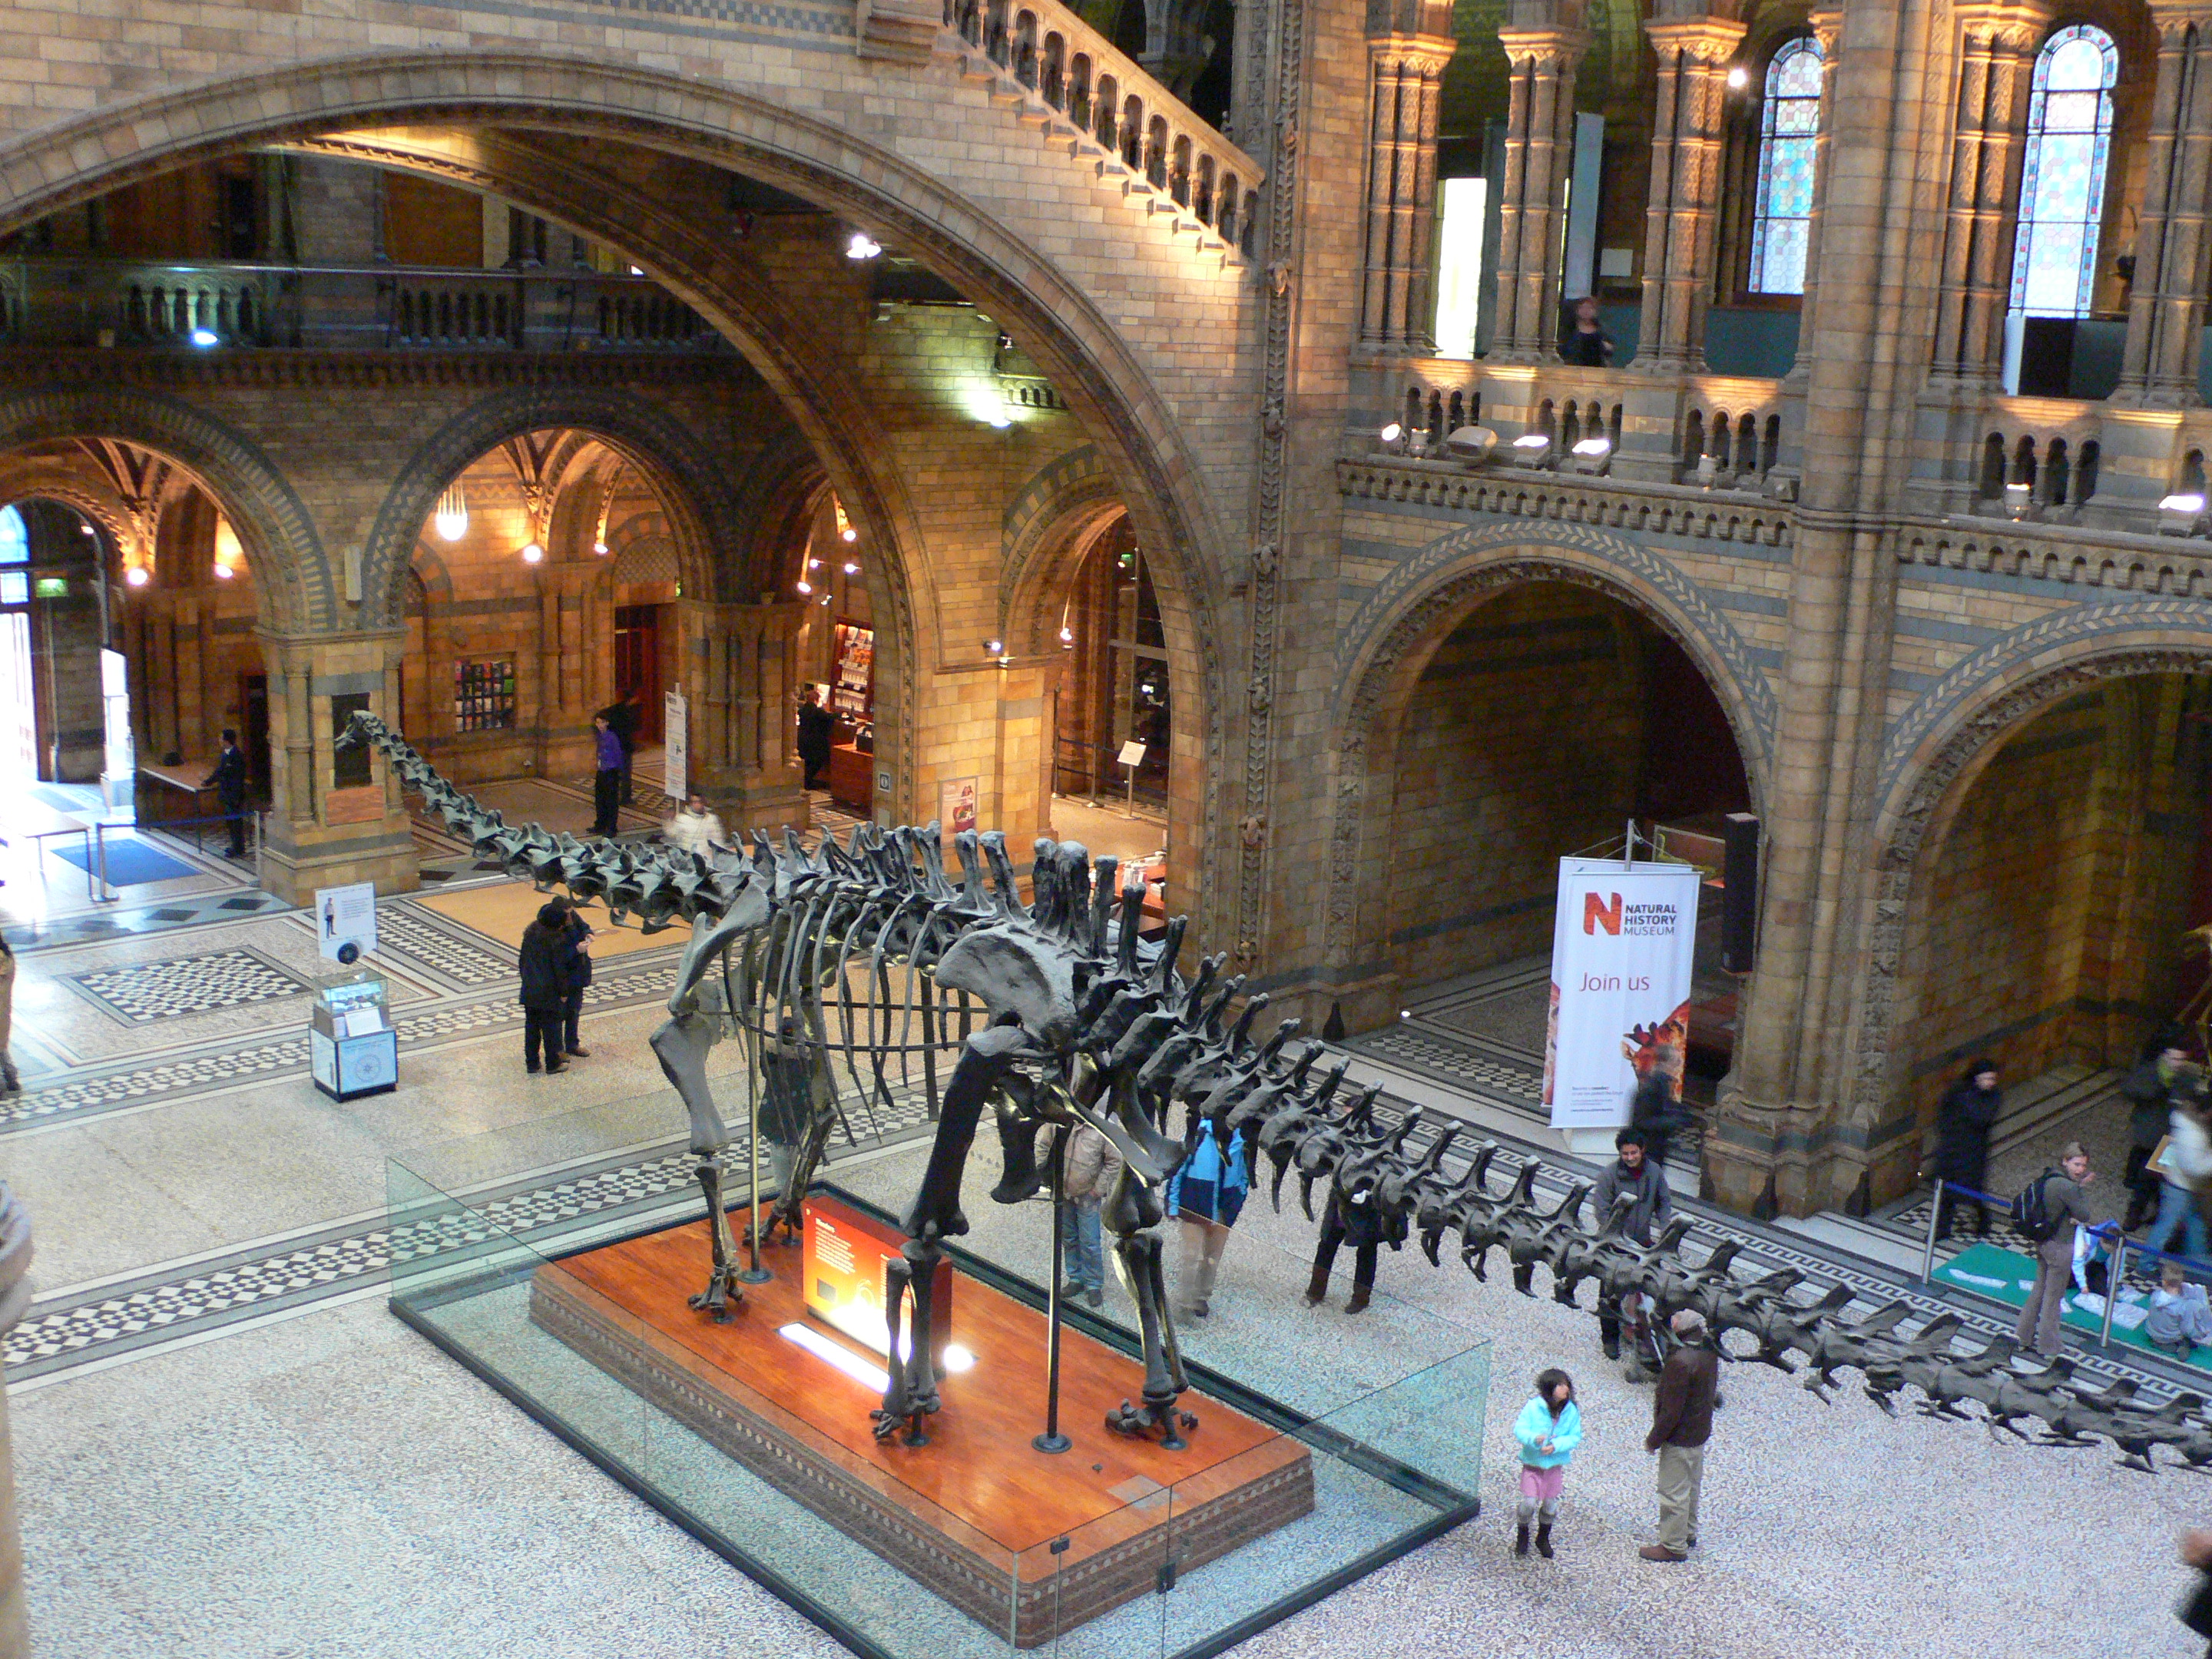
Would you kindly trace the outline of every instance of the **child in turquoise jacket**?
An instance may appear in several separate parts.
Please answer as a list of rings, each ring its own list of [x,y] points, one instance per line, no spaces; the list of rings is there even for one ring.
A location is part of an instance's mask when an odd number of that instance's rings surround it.
[[[1582,1423],[1571,1380],[1563,1370],[1547,1369],[1536,1377],[1536,1395],[1525,1405],[1513,1425],[1521,1462],[1515,1554],[1525,1557],[1529,1551],[1531,1518],[1537,1520],[1535,1549],[1546,1559],[1553,1557],[1551,1535],[1566,1467],[1583,1435]]]

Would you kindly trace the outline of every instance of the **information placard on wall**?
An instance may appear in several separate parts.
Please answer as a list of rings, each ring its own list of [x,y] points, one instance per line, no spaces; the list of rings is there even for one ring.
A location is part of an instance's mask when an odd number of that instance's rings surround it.
[[[316,890],[319,948],[322,956],[349,964],[375,951],[377,945],[374,884],[364,883]]]
[[[1543,1091],[1553,1127],[1563,1129],[1613,1128],[1627,1123],[1638,1082],[1654,1072],[1668,1080],[1673,1097],[1679,1100],[1686,1053],[1700,874],[1692,866],[1565,858],[1559,871]]]
[[[941,781],[939,787],[939,820],[945,833],[949,835],[975,830],[978,820],[977,801],[978,779],[969,778]]]
[[[665,692],[663,727],[665,792],[680,803],[688,794],[688,701],[679,687]]]

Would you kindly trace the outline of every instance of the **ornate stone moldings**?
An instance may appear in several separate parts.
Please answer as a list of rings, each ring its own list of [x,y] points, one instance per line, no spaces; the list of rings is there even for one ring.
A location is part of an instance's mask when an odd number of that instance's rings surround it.
[[[465,386],[672,385],[692,386],[724,378],[753,384],[758,377],[744,358],[729,356],[515,351],[453,352],[407,349],[325,350],[241,347],[205,355],[125,347],[112,350],[0,348],[0,380],[87,385],[96,386],[380,389],[395,386]]]
[[[1470,472],[1455,466],[1376,458],[1340,459],[1337,464],[1340,492],[1348,499],[1405,503],[1457,512],[1604,525],[1644,533],[1785,547],[1794,545],[1794,518],[1790,506],[1756,497],[1660,484],[1641,485],[1512,468]]]
[[[2130,592],[2203,596],[2212,591],[2212,545],[2192,538],[2136,536],[2106,531],[2075,537],[2034,532],[2019,526],[1993,521],[1985,526],[1908,523],[1894,532],[1894,555],[1902,565],[1954,568]]]
[[[99,386],[66,386],[0,392],[0,453],[40,442],[96,435],[124,440],[172,459],[201,478],[237,527],[271,612],[264,622],[271,628],[315,630],[336,627],[339,604],[332,572],[312,517],[279,470],[257,446],[224,422],[179,399],[145,389],[120,387],[110,382]]]

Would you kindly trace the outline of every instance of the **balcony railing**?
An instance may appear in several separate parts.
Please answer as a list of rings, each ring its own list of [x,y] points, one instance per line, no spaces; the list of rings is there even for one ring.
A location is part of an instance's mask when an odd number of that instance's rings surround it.
[[[727,343],[703,319],[648,279],[580,270],[482,270],[403,266],[338,267],[231,264],[148,264],[112,260],[28,258],[0,264],[0,343],[26,346],[191,348],[217,346],[329,349],[720,351]]]

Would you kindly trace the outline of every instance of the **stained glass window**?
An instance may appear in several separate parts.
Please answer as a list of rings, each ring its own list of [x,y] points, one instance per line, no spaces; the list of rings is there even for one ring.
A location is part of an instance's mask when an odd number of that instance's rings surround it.
[[[0,564],[19,564],[27,562],[29,557],[27,526],[18,508],[12,504],[0,507]]]
[[[1819,104],[1823,71],[1822,52],[1815,39],[1802,37],[1786,42],[1771,59],[1765,77],[1750,267],[1750,292],[1800,295],[1804,292],[1810,216],[1812,212]]]
[[[2110,34],[2091,25],[2072,25],[2053,33],[2037,57],[2032,83],[2027,139],[2011,288],[2011,308],[2027,316],[2079,317],[2090,310],[2113,116],[2112,92],[2117,76],[2117,51]]]

